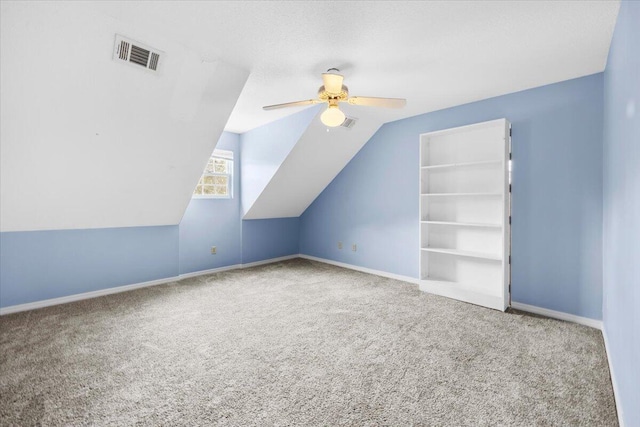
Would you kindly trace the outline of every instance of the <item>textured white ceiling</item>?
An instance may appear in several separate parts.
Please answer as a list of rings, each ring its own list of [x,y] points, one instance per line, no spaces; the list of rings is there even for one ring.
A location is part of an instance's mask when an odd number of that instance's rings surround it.
[[[260,109],[264,105],[313,98],[320,83],[320,73],[331,67],[342,68],[352,95],[404,97],[409,101],[404,110],[376,113],[385,121],[392,120],[598,72],[604,69],[619,5],[619,1],[553,1],[347,2],[310,1],[300,2],[143,2],[97,2],[93,6],[119,19],[179,41],[206,58],[222,60],[252,71],[227,125],[226,130],[243,132],[298,111],[294,109],[265,112]],[[373,113],[363,110],[360,116]]]

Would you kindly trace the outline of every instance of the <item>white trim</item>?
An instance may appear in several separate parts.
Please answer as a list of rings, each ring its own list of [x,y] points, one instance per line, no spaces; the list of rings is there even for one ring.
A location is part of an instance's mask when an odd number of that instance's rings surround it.
[[[434,280],[421,280],[419,286],[421,291],[428,293],[445,297],[492,309],[498,310],[504,312],[506,308],[504,298],[501,296],[490,295],[475,291],[468,286],[461,285],[453,286],[453,282],[440,281]]]
[[[253,267],[261,265],[274,263],[292,259],[300,257],[297,253],[293,255],[291,255],[274,258],[248,263],[226,266],[182,274],[178,275],[180,280],[184,279],[189,278],[212,274],[220,272]]]
[[[227,163],[227,173],[211,172],[206,172],[206,165],[198,183],[194,189],[192,195],[192,199],[233,199],[233,184],[234,168],[233,151],[221,150],[216,149],[207,161],[214,159],[225,160]],[[216,193],[212,194],[198,193],[199,194],[194,193],[198,186],[212,185],[215,187],[221,187],[221,184],[205,184],[203,178],[208,176],[217,177],[224,176],[222,177],[227,177],[227,185],[226,183],[227,194],[221,195]]]
[[[300,254],[299,257],[340,267],[398,280],[418,285],[420,290],[424,292],[475,304],[478,304],[477,300],[469,299],[465,299],[465,295],[458,291],[448,289],[433,281],[421,280],[420,279],[372,269],[312,256]],[[478,295],[484,306],[498,310],[503,311],[503,302],[501,297],[495,297]]]
[[[212,157],[219,158],[227,160],[234,160],[234,151],[230,150],[219,149],[215,148],[211,156]]]
[[[407,282],[420,285],[421,281],[416,278],[396,274],[354,265],[331,260],[312,256],[303,254],[297,255],[302,258],[315,261],[337,266],[370,274],[376,275],[393,279]]]
[[[610,374],[616,407],[617,411],[618,421],[620,427],[624,427],[625,426],[624,422],[623,411],[621,404],[620,396],[615,374],[614,369],[610,355],[610,349],[608,337],[605,326],[604,328],[603,326],[602,331],[604,342]]]
[[[242,264],[234,264],[236,265],[225,266],[211,269],[203,270],[182,274],[179,275],[179,280],[211,274],[226,271],[242,268]]]
[[[49,299],[28,303],[10,306],[4,308],[0,308],[0,315],[4,315],[9,314],[63,304],[113,294],[124,292],[147,287],[178,281],[180,277],[168,277],[170,278],[159,279],[150,281],[127,285],[109,288],[61,297]]]
[[[421,290],[431,293],[440,294],[430,288],[426,282],[416,278],[396,274],[331,260],[303,254],[298,257],[324,263],[367,273],[411,283],[419,285]],[[579,316],[516,302],[512,302],[511,307],[520,310],[556,319],[568,321],[580,324],[602,330],[602,321]],[[441,295],[443,296],[452,298],[448,295]]]
[[[552,318],[571,322],[602,330],[602,321],[594,319],[579,316],[571,314],[530,305],[513,301],[510,306],[514,309],[532,313]]]
[[[283,261],[298,258],[302,256],[298,254],[292,254],[294,255],[289,255],[265,260],[257,261],[249,263],[245,263],[241,265],[241,268],[249,268],[266,264],[269,264]]]
[[[177,282],[184,279],[226,271],[251,267],[278,262],[290,259],[296,258],[300,255],[296,254],[287,256],[280,257],[244,264],[238,264],[183,274],[177,276],[133,284],[109,288],[61,297],[21,304],[0,308],[0,316],[25,311],[31,310],[83,300],[124,292],[147,287],[173,282]]]
[[[618,420],[620,427],[624,427],[623,411],[620,402],[619,396],[620,396],[613,365],[610,357],[609,344],[607,333],[602,321],[588,318],[566,313],[543,308],[526,304],[516,302],[512,302],[511,307],[515,309],[541,315],[548,317],[580,324],[598,329],[602,332],[612,385],[617,412]]]
[[[178,276],[100,290],[6,307],[0,309],[0,316],[25,311],[31,310],[93,298],[173,282],[177,282],[184,279],[226,271],[253,267],[298,258],[306,259],[379,276],[416,284],[422,289],[423,281],[410,277],[326,259],[303,254],[296,254],[248,263],[228,266],[182,274]],[[620,404],[618,387],[613,366],[611,362],[607,333],[601,321],[512,301],[511,307],[515,309],[593,327],[602,331],[617,411],[618,419],[620,427],[624,427],[624,421],[622,408]]]
[[[303,254],[294,254],[286,256],[242,264],[238,264],[183,274],[172,277],[99,290],[67,296],[0,308],[0,315],[8,314],[93,298],[127,291],[182,280],[188,278],[211,274],[220,272],[253,267],[266,264],[274,263],[296,258],[302,258],[362,272],[420,285],[424,282],[416,278],[396,274],[317,257]],[[512,307],[516,309],[592,327],[602,330],[602,321],[583,317],[516,302],[512,302]]]

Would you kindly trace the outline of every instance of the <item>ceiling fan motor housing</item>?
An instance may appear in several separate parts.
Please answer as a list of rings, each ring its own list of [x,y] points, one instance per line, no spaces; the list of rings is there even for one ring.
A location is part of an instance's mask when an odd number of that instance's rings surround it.
[[[334,100],[338,102],[346,101],[348,97],[349,93],[348,88],[343,84],[341,88],[341,91],[336,93],[328,92],[324,85],[319,88],[318,93],[318,98],[321,100],[329,102],[329,101]]]

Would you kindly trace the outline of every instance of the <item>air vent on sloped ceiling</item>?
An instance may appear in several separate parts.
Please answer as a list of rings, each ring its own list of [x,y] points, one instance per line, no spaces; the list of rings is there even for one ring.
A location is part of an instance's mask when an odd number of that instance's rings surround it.
[[[113,58],[117,61],[125,62],[139,68],[143,68],[153,72],[158,72],[164,56],[164,52],[150,47],[117,34],[116,33]]]
[[[355,124],[358,119],[352,117],[346,116],[345,120],[344,121],[340,126],[348,129],[351,129]]]

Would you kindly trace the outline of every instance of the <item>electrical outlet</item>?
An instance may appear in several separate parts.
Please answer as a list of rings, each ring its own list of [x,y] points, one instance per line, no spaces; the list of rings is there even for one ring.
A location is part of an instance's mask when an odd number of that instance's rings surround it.
[[[355,251],[353,252],[357,251],[357,246],[358,245],[354,244],[352,246],[352,251]]]
[[[337,248],[341,250],[343,248],[343,244],[342,242],[338,242],[337,246],[339,247]]]
[[[216,253],[217,255],[217,248],[216,246],[212,246],[211,249],[211,254],[215,255]]]

